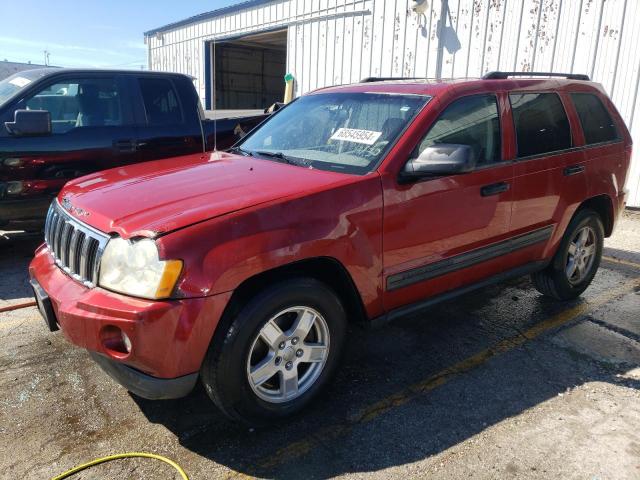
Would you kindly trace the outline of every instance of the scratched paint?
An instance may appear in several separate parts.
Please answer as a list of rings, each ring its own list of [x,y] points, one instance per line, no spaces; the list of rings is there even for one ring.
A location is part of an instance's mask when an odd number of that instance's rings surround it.
[[[605,86],[635,138],[640,138],[640,30],[636,27],[640,14],[640,0],[447,0],[428,0],[429,6],[423,15],[412,12],[410,0],[275,0],[250,3],[219,15],[210,15],[176,27],[155,30],[147,37],[149,69],[182,72],[193,76],[200,96],[204,100],[206,90],[204,68],[206,42],[216,39],[231,38],[261,31],[281,28],[288,31],[287,70],[294,74],[296,96],[327,85],[352,83],[369,76],[445,77],[478,77],[490,70],[547,71],[586,73]],[[640,154],[636,148],[628,183],[630,205],[640,206]],[[443,60],[440,72],[436,60],[439,46],[438,25],[444,17],[447,27],[443,40]],[[449,7],[449,15],[441,9],[447,2]]]

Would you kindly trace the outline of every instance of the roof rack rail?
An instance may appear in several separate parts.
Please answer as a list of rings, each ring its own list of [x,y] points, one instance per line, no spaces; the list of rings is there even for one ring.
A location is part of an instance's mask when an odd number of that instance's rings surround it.
[[[425,80],[425,78],[423,77],[368,77],[361,80],[360,83],[366,83],[386,81],[403,80]]]
[[[562,73],[548,72],[512,72],[492,71],[494,72],[489,72],[481,78],[486,80],[495,79],[506,79],[509,77],[523,76],[528,77],[561,77],[574,80],[590,81],[590,77],[585,74]]]

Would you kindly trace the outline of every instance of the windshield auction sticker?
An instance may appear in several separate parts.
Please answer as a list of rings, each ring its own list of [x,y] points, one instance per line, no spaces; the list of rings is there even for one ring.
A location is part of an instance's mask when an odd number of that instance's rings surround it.
[[[31,82],[29,79],[22,77],[17,77],[10,80],[9,83],[21,88],[27,85]]]
[[[344,128],[340,128],[335,132],[331,138],[331,140],[347,141],[350,142],[368,145],[372,145],[379,139],[383,132],[370,131],[366,130]]]

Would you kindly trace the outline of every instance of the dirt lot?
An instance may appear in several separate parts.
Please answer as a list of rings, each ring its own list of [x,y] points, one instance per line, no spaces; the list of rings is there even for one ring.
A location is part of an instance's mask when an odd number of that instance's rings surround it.
[[[382,478],[491,479],[495,478],[640,479],[640,214],[626,215],[615,236],[606,242],[605,258],[594,283],[580,299],[567,305],[542,298],[525,278],[488,289],[440,306],[421,316],[404,319],[377,330],[351,329],[343,367],[327,394],[299,417],[269,430],[249,431],[229,423],[215,411],[201,388],[181,401],[150,402],[133,397],[103,374],[90,360],[86,352],[69,345],[59,333],[48,333],[34,306],[0,314],[0,478],[48,478],[89,459],[123,451],[147,451],[166,455],[180,463],[192,479],[262,477],[293,478]],[[35,237],[15,236],[0,238],[0,308],[31,300],[25,268],[38,241]],[[96,467],[75,477],[84,479],[173,478],[171,468],[149,460],[125,460]]]

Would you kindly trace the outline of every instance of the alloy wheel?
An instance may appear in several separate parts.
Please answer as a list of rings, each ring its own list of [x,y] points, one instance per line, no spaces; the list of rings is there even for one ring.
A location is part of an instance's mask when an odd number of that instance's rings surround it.
[[[255,394],[263,400],[272,403],[282,403],[296,399],[309,389],[319,378],[328,358],[330,343],[329,329],[325,320],[319,312],[309,306],[296,306],[281,311],[269,319],[259,331],[250,348],[246,368],[248,382]]]
[[[593,229],[589,226],[585,226],[577,231],[569,246],[565,271],[568,281],[573,285],[580,284],[588,276],[596,257],[596,235]]]

